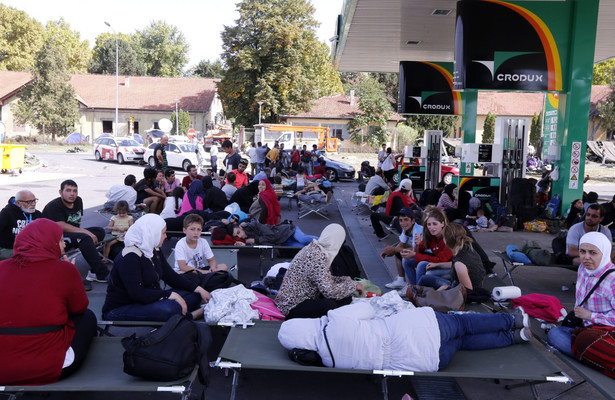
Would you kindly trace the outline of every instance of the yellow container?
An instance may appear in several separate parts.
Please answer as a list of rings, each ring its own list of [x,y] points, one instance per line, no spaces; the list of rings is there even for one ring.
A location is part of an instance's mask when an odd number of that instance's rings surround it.
[[[25,160],[25,153],[26,145],[1,144],[0,147],[3,151],[0,151],[2,159],[2,170],[10,170],[23,169]]]

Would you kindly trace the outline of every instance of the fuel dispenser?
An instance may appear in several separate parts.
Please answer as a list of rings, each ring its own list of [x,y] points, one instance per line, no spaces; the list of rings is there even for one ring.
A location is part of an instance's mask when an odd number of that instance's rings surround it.
[[[460,177],[458,183],[459,202],[461,207],[465,207],[467,200],[472,197],[476,197],[480,199],[483,204],[488,202],[494,193],[498,198],[500,194],[500,190],[501,178],[494,176],[472,176],[466,175]],[[502,146],[498,144],[487,144],[465,143],[461,147],[461,161],[467,165],[478,163],[482,163],[496,166],[500,164],[502,160]]]
[[[525,178],[529,133],[530,121],[528,118],[515,118],[497,117],[495,127],[494,144],[500,144],[502,147],[502,160],[498,167],[498,175],[501,179],[500,203],[509,207],[509,200],[513,179],[518,178]]]
[[[411,161],[399,167],[399,174],[400,178],[408,178],[412,180],[413,186],[413,190],[420,192],[426,189],[433,189],[439,181],[441,175],[442,131],[427,130],[424,136],[424,146],[405,146],[404,156],[404,160],[408,159]]]

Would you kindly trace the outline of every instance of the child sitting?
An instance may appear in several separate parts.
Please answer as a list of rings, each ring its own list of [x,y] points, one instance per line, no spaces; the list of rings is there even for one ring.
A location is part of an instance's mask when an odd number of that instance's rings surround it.
[[[476,225],[480,228],[487,228],[489,224],[488,218],[487,218],[485,214],[485,210],[481,207],[479,207],[476,211],[477,220],[476,221]]]
[[[183,221],[183,231],[186,236],[179,240],[175,248],[175,259],[174,270],[191,281],[200,285],[205,275],[212,272],[227,271],[228,267],[224,264],[217,264],[212,251],[207,241],[201,237],[204,220],[199,214],[188,214]]]
[[[107,227],[115,238],[106,244],[103,251],[104,258],[108,258],[112,245],[123,241],[124,236],[129,227],[133,224],[133,217],[127,213],[129,213],[129,207],[128,202],[124,200],[119,200],[114,207],[114,211],[116,214],[111,217],[109,224]]]

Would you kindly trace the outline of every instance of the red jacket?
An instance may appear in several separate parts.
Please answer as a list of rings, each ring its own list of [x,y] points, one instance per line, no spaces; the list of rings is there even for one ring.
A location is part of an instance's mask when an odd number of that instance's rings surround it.
[[[443,236],[439,240],[434,238],[426,245],[424,240],[420,243],[417,251],[415,257],[415,262],[418,263],[422,261],[427,261],[431,263],[437,263],[451,261],[453,256],[452,252],[444,243]],[[432,254],[426,252],[426,250],[430,250]]]
[[[386,206],[386,210],[385,212],[387,216],[394,216],[396,215],[391,215],[391,209],[395,198],[399,198],[403,203],[403,207],[407,207],[411,204],[409,196],[405,195],[404,195],[399,191],[395,191],[393,192],[392,192],[387,200]],[[401,206],[398,210],[393,210],[395,213],[401,209]]]

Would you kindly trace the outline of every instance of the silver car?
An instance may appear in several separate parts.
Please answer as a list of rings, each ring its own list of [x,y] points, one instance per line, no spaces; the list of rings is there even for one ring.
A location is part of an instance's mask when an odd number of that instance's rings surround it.
[[[197,148],[195,145],[186,143],[169,143],[165,148],[168,166],[174,168],[180,168],[186,172],[188,165],[199,165],[198,159],[196,154]],[[154,150],[158,143],[154,143],[149,146],[145,152],[144,158],[150,166],[155,167]]]

